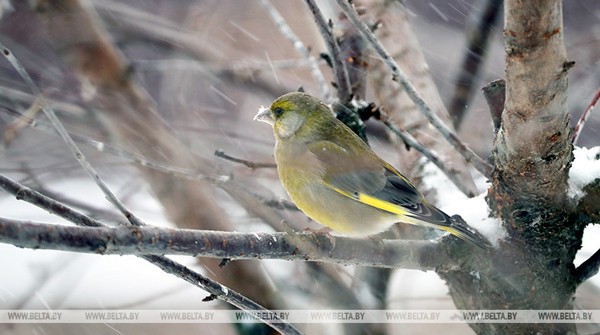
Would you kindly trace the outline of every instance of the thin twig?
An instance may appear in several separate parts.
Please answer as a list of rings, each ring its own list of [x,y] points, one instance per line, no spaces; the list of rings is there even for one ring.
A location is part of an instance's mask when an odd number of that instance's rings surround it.
[[[336,0],[339,5],[350,20],[355,24],[358,29],[374,48],[383,60],[390,68],[393,73],[393,80],[397,82],[403,87],[407,94],[423,114],[429,121],[459,153],[481,173],[486,177],[490,178],[492,170],[491,166],[463,143],[460,140],[428,106],[404,73],[403,73],[398,64],[390,55],[372,32],[368,26],[361,21],[351,4],[346,0]]]
[[[250,299],[180,264],[160,255],[140,255],[140,257],[159,267],[164,271],[183,279],[196,286],[206,291],[211,295],[243,310],[255,310],[267,312],[269,311]],[[0,188],[15,196],[18,200],[22,200],[46,210],[79,226],[90,227],[94,227],[92,231],[109,228],[107,226],[92,218],[68,207],[25,186],[13,181],[0,174]],[[276,316],[275,320],[270,320],[260,319],[262,321],[283,334],[302,334],[292,325],[284,322]],[[1,235],[10,234],[26,234],[26,230],[20,222],[19,226],[13,227],[8,230],[2,230]],[[120,228],[127,229],[135,229],[140,227],[131,226]],[[70,239],[76,244],[78,239]],[[80,227],[70,227],[72,228],[85,229]]]
[[[133,214],[114,194],[103,181],[99,175],[86,158],[77,146],[62,123],[58,118],[43,96],[42,92],[33,81],[25,69],[11,51],[0,42],[0,47],[4,55],[35,95],[40,97],[40,106],[50,121],[62,138],[71,152],[82,167],[90,176],[101,190],[109,202],[125,216],[131,224],[138,226],[143,225],[142,221]]]
[[[424,240],[399,240],[359,239],[347,237],[334,237],[328,234],[314,232],[292,233],[241,233],[145,226],[91,227],[82,227],[30,222],[0,218],[0,242],[31,249],[44,249],[107,255],[135,255],[143,257],[169,255],[181,255],[238,260],[249,259],[273,259],[326,262],[347,265],[432,270],[439,266],[448,266],[450,259],[441,249],[441,243]],[[209,293],[215,293],[226,289],[216,282],[216,286]],[[207,286],[215,285],[205,282]]]
[[[132,225],[141,227],[144,223],[125,207],[125,206],[112,192],[104,182],[79,149],[58,118],[43,97],[40,90],[34,83],[24,68],[20,63],[4,45],[0,42],[0,47],[3,53],[30,88],[35,95],[42,96],[40,101],[42,109],[85,171],[91,176],[110,202],[125,216]],[[186,267],[163,257],[157,256],[143,256],[144,259],[151,261],[167,273],[178,274],[178,277],[196,285],[201,284],[201,287],[208,291],[213,295],[240,308],[266,310],[261,306],[255,303],[247,298],[236,293],[238,296],[236,300],[228,302],[229,292],[235,293],[218,283],[191,271],[186,271]],[[285,334],[299,334],[300,332],[290,324],[277,322],[261,319],[264,322],[275,329]],[[240,303],[245,299],[249,303],[245,305]]]
[[[433,152],[425,147],[407,132],[399,128],[387,120],[381,120],[385,125],[389,129],[401,139],[407,147],[411,147],[418,151],[441,170],[457,188],[467,196],[470,197],[474,196],[471,192],[461,181],[457,174],[451,170],[447,168],[443,161]]]
[[[591,114],[591,112],[600,98],[600,90],[599,88],[592,100],[583,113],[577,123],[573,132],[574,132],[572,140],[573,145],[574,143],[575,145],[581,133],[586,121]]]
[[[469,28],[466,36],[468,36],[467,47],[464,52],[462,64],[457,78],[453,97],[450,103],[448,112],[452,118],[455,129],[459,128],[473,96],[476,79],[484,59],[489,44],[491,32],[496,25],[502,9],[503,0],[481,0],[474,7],[477,12],[477,22]]]
[[[72,208],[75,208],[96,218],[100,218],[114,222],[119,222],[121,219],[121,215],[111,210],[110,208],[106,209],[96,207],[92,204],[87,204],[83,198],[70,198],[59,192],[54,191],[45,186],[39,178],[34,173],[29,166],[25,164],[21,164],[21,172],[25,174],[25,178],[21,179],[21,183],[25,180],[30,181],[29,183],[32,189]]]
[[[70,133],[71,137],[78,143],[87,145],[101,152],[105,152],[132,162],[145,167],[173,176],[195,181],[205,181],[219,187],[223,188],[225,184],[231,181],[233,177],[225,175],[208,176],[194,170],[166,165],[140,154],[134,153],[105,142],[94,140],[87,137],[74,133]],[[238,186],[235,190],[246,192],[266,206],[282,210],[300,211],[294,204],[286,199],[275,199],[267,198],[251,190],[243,190]],[[47,125],[43,121],[38,120],[30,126],[37,129],[48,132],[49,134],[56,135],[52,127]],[[254,163],[257,164],[265,164],[265,167],[276,167],[276,165],[270,166],[266,166],[270,163]],[[234,162],[244,164],[245,160],[237,161],[232,157]],[[74,206],[79,206],[84,204],[77,204]]]
[[[576,268],[575,273],[576,281],[580,284],[598,273],[600,268],[600,248],[589,258],[578,267]]]
[[[272,19],[283,36],[289,40],[297,51],[301,55],[306,59],[310,67],[312,76],[319,85],[323,98],[327,103],[331,102],[331,92],[323,74],[319,68],[318,61],[310,52],[298,37],[269,0],[261,0],[261,3],[271,17]]]
[[[225,153],[224,151],[220,150],[216,150],[214,153],[215,156],[228,160],[233,162],[242,164],[248,167],[253,169],[264,168],[275,168],[278,166],[274,163],[263,163],[250,161],[238,158],[233,157]]]
[[[218,186],[223,183],[229,181],[232,177],[224,175],[208,176],[191,169],[170,166],[137,153],[134,153],[102,141],[95,140],[75,133],[70,133],[71,138],[78,143],[87,145],[101,152],[105,152],[121,158],[126,159],[141,166],[149,168],[170,175],[196,181],[207,181],[214,185]],[[36,120],[36,122],[32,123],[31,127],[41,130],[53,135],[56,134],[51,126],[45,124],[40,120]]]
[[[341,55],[341,51],[336,39],[333,35],[331,28],[323,16],[319,8],[316,4],[314,0],[304,0],[311,12],[319,29],[321,34],[325,41],[329,51],[329,54],[332,60],[333,71],[336,78],[336,82],[339,100],[341,104],[346,105],[352,98],[349,77],[344,61]]]

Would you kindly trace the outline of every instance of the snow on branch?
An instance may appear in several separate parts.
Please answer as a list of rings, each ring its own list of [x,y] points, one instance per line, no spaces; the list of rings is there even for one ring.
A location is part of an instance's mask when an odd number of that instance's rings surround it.
[[[569,173],[569,177],[568,181],[569,187],[568,195],[575,200],[581,199],[586,193],[583,189],[596,180],[600,180],[600,147],[589,148],[581,148],[577,147],[573,150],[574,158]]]

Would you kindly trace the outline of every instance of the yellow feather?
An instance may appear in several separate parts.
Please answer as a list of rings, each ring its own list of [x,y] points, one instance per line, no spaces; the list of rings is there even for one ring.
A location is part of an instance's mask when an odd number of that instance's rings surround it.
[[[326,185],[331,188],[335,191],[347,197],[375,208],[383,210],[391,213],[396,214],[401,216],[407,213],[401,206],[393,204],[387,201],[376,198],[363,193],[352,194],[334,186],[330,184]]]
[[[368,205],[394,214],[403,215],[407,213],[402,207],[380,199],[361,193],[360,193],[357,200],[363,203]]]

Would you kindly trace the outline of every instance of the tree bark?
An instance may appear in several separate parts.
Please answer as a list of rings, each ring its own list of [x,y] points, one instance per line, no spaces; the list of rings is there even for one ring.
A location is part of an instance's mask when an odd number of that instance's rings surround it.
[[[506,101],[494,147],[495,169],[487,200],[494,214],[502,219],[508,237],[489,259],[476,260],[472,266],[478,270],[477,277],[464,268],[459,271],[441,271],[441,276],[447,280],[454,301],[459,309],[572,309],[572,298],[577,285],[573,275],[573,259],[580,246],[584,225],[575,220],[575,209],[570,205],[566,195],[568,172],[572,158],[568,109],[566,104],[567,70],[572,64],[567,61],[563,38],[561,1],[539,1],[507,0],[505,4]],[[470,324],[478,334],[555,334],[576,333],[574,324]]]

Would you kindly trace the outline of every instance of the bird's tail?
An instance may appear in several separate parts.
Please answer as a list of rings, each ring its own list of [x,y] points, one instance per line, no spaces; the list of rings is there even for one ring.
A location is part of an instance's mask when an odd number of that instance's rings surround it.
[[[452,222],[451,226],[439,226],[439,228],[450,233],[451,234],[482,249],[486,250],[491,248],[492,246],[490,242],[473,229],[462,224],[458,222],[453,218],[451,218]]]
[[[425,203],[421,207],[420,213],[412,213],[404,216],[404,221],[412,224],[428,226],[443,230],[465,241],[485,250],[492,248],[491,243],[484,237],[475,230],[467,226],[466,222],[458,216],[451,217],[434,206],[427,203]]]

